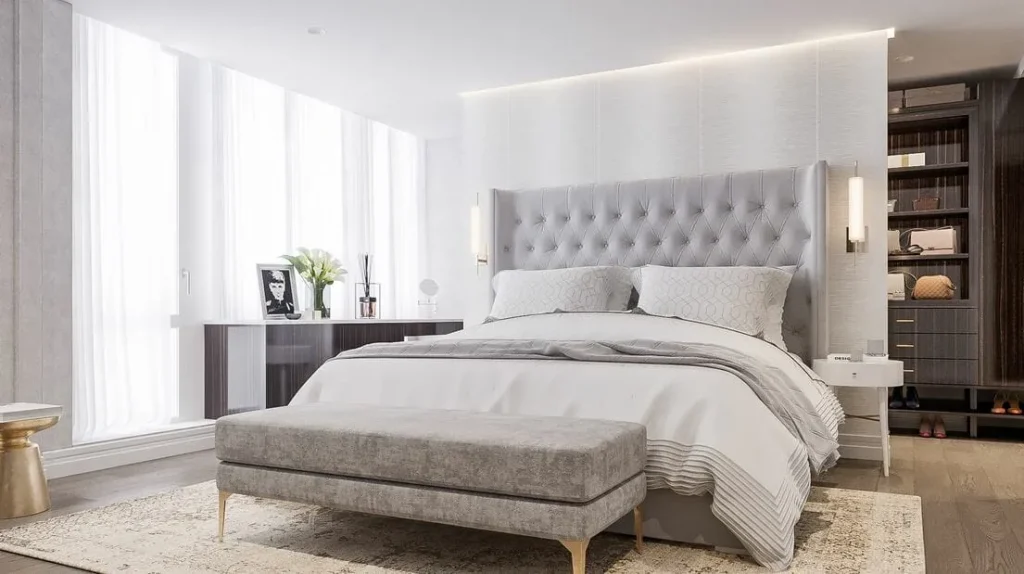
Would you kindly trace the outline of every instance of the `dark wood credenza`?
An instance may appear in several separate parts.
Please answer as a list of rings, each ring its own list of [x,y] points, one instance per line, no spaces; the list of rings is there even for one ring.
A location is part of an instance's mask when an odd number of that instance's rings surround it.
[[[402,341],[406,338],[447,334],[462,329],[464,323],[460,320],[425,319],[421,320],[357,320],[210,322],[205,325],[205,418],[215,419],[228,414],[287,405],[305,382],[324,362],[341,352],[372,343]]]

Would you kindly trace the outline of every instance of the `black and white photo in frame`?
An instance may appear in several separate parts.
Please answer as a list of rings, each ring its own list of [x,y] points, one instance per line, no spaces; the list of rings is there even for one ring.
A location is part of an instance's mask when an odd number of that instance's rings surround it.
[[[297,313],[295,272],[292,266],[275,264],[258,264],[258,274],[260,282],[260,292],[262,299],[262,311],[264,319],[285,319],[286,315]]]

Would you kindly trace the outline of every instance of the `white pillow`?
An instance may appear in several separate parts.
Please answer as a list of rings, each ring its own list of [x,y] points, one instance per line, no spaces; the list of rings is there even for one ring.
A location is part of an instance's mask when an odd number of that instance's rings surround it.
[[[792,273],[779,269],[764,267],[672,267],[646,266],[641,269],[641,284],[638,308],[649,314],[682,318],[716,325],[759,337],[785,349],[782,337],[782,312]]]
[[[632,291],[632,283],[628,269],[619,267],[596,266],[548,270],[514,270],[502,271],[495,276],[493,282],[496,293],[494,302],[489,317],[494,318],[505,318],[561,311],[625,311]]]

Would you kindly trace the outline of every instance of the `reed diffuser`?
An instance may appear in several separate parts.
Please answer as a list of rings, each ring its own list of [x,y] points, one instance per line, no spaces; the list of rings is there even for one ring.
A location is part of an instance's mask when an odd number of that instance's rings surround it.
[[[364,319],[372,319],[377,318],[378,312],[378,302],[377,297],[372,294],[372,257],[367,253],[360,255],[359,264],[362,283],[357,285],[358,293],[358,308],[359,318]]]

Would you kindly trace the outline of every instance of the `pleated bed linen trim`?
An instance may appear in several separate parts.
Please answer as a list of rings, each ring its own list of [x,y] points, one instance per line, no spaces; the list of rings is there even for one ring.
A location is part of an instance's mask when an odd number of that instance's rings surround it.
[[[667,441],[649,441],[646,471],[648,489],[667,489],[684,496],[712,495],[711,508],[713,513],[742,543],[756,561],[775,571],[785,570],[792,560],[795,540],[795,528],[810,491],[811,479],[804,447],[798,447],[789,457],[787,466],[791,481],[783,480],[778,492],[771,492],[726,456],[711,447],[700,445],[683,445]]]

